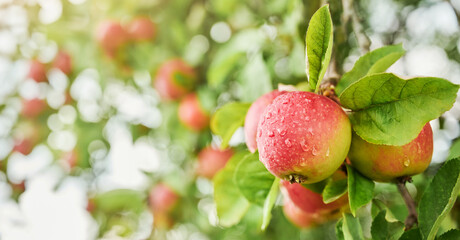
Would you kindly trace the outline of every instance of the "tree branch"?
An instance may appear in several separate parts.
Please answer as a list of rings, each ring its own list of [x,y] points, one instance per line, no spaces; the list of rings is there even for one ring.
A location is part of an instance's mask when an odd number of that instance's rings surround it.
[[[352,21],[352,27],[357,39],[358,44],[364,54],[370,50],[370,41],[368,37],[364,32],[364,30],[362,26],[361,21],[358,16],[353,5],[353,0],[342,0],[343,10],[343,18],[344,22],[348,22],[349,19],[353,20]]]
[[[411,229],[415,224],[418,224],[418,215],[416,210],[416,206],[415,202],[412,198],[405,185],[407,181],[411,182],[413,180],[409,177],[402,177],[404,178],[399,178],[397,183],[397,187],[404,200],[407,207],[409,211],[409,215],[407,217],[405,221],[405,229],[406,231]]]

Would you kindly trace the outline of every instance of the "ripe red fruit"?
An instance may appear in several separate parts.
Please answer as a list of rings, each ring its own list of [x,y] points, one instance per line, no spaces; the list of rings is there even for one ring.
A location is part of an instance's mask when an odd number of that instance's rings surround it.
[[[200,151],[198,155],[198,167],[197,171],[198,175],[202,176],[211,180],[217,172],[224,168],[229,159],[233,156],[233,151],[230,149],[225,150],[221,150],[215,149],[209,146]]]
[[[76,166],[78,162],[78,156],[77,151],[73,150],[68,152],[67,152],[63,154],[62,159],[64,161],[63,164],[65,164],[69,169],[73,169]]]
[[[67,52],[63,51],[59,51],[54,60],[53,67],[60,69],[63,73],[67,75],[71,73],[72,69],[72,61],[71,57]]]
[[[400,146],[379,145],[366,142],[355,133],[353,133],[352,142],[348,156],[353,166],[364,175],[371,179],[376,181],[387,182],[394,180],[399,177],[416,175],[423,172],[430,164],[433,152],[433,135],[431,127],[429,123],[427,123],[417,137],[406,145]]]
[[[307,228],[311,227],[315,224],[315,220],[312,214],[305,212],[301,209],[295,205],[289,197],[290,196],[285,196],[284,199],[283,211],[287,219],[290,221],[296,226],[300,228]]]
[[[32,79],[36,81],[37,82],[44,82],[47,80],[46,71],[46,67],[44,64],[37,60],[31,60],[30,63],[29,72],[27,77]]]
[[[323,96],[308,92],[287,92],[279,96],[266,108],[258,126],[257,144],[259,151],[260,160],[271,173],[280,178],[291,182],[304,183],[314,183],[325,179],[333,174],[340,166],[347,156],[351,139],[351,126],[347,116],[340,106],[333,101]]]
[[[159,183],[150,191],[149,196],[149,202],[151,209],[155,212],[170,212],[174,209],[179,199],[179,195],[168,186],[162,183]]]
[[[22,109],[21,113],[24,117],[29,118],[34,118],[41,114],[46,108],[47,106],[46,101],[42,99],[35,98],[29,100],[23,99],[22,104]]]
[[[162,98],[169,100],[174,100],[180,98],[185,95],[193,89],[197,81],[197,77],[194,69],[182,60],[180,59],[173,59],[163,63],[159,68],[155,77],[154,86]]]
[[[127,27],[127,31],[131,39],[134,40],[139,41],[150,40],[154,38],[156,34],[156,27],[154,23],[147,17],[138,17],[130,22]]]
[[[115,57],[116,52],[120,47],[126,43],[128,39],[128,35],[123,28],[119,22],[111,20],[107,20],[100,23],[97,28],[96,38],[102,47],[106,54],[107,54],[111,57]]]
[[[192,130],[197,131],[203,130],[205,128],[209,125],[209,113],[202,108],[198,97],[196,93],[192,93],[183,98],[179,105],[178,112],[178,116],[180,121],[187,127]]]
[[[257,144],[256,140],[257,134],[257,129],[259,121],[265,110],[268,105],[271,104],[274,99],[285,92],[281,92],[277,90],[272,91],[263,95],[254,102],[249,109],[245,118],[244,128],[245,138],[246,144],[249,150],[253,153],[257,150]]]
[[[35,144],[33,143],[31,139],[16,139],[14,142],[13,152],[18,152],[24,155],[26,155],[30,154]]]

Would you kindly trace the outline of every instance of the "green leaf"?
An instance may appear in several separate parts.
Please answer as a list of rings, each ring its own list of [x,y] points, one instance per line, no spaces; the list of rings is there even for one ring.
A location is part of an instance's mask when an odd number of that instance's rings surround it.
[[[460,158],[458,158],[447,162],[440,168],[425,191],[420,201],[419,208],[419,225],[420,231],[424,239],[434,239],[442,221],[447,216],[456,200],[460,190]]]
[[[263,206],[265,205],[265,201],[270,192],[274,182],[275,178],[265,167],[262,162],[259,161],[259,156],[257,151],[256,153],[248,155],[239,163],[235,171],[234,176],[234,181],[240,190],[241,193],[245,196],[247,200],[258,205]]]
[[[217,214],[219,219],[219,223],[221,226],[228,227],[238,223],[247,211],[249,208],[250,204],[240,192],[233,180],[234,173],[237,166],[249,152],[243,151],[235,154],[227,163],[224,169],[218,172],[213,179],[214,187],[214,200],[216,204]]]
[[[364,240],[364,238],[362,228],[358,218],[353,217],[352,215],[347,213],[343,213],[343,224],[342,228],[344,237],[345,240]]]
[[[458,140],[455,140],[451,146],[448,158],[447,158],[448,160],[460,157],[460,139],[456,139]]]
[[[371,229],[372,239],[375,240],[396,240],[402,235],[404,231],[404,224],[400,222],[389,222],[385,219],[386,213],[386,211],[381,211],[373,220]]]
[[[230,140],[234,133],[239,127],[243,126],[245,117],[248,110],[251,104],[249,103],[244,103],[232,102],[225,105],[217,110],[212,117],[210,125],[212,132],[222,137],[222,141],[221,148],[225,149],[228,145],[229,140]]]
[[[412,229],[408,231],[404,232],[404,234],[398,239],[401,240],[421,240],[422,238],[422,237],[418,228],[414,229]]]
[[[238,79],[241,86],[239,97],[240,101],[252,102],[258,99],[262,95],[273,90],[270,73],[264,61],[261,52],[253,56],[246,65],[243,69]]]
[[[356,217],[356,210],[362,206],[363,206],[372,200],[373,196],[374,186],[375,185],[373,181],[365,177],[351,167],[351,166],[347,165],[348,185],[348,192],[350,209],[352,214]]]
[[[146,197],[144,193],[138,191],[127,189],[117,189],[97,195],[94,199],[95,204],[97,209],[106,212],[132,211],[138,213],[140,213],[144,207],[144,204]]]
[[[322,193],[322,195],[324,203],[330,203],[338,199],[342,196],[347,192],[347,179],[343,179],[336,181],[332,181],[334,180],[330,179],[324,189]]]
[[[460,230],[456,229],[452,229],[447,232],[443,233],[439,238],[435,238],[438,240],[456,240],[460,239]]]
[[[351,70],[343,75],[336,87],[336,91],[339,96],[344,89],[361,78],[367,75],[384,72],[395,62],[402,56],[405,54],[405,50],[403,48],[401,43],[397,45],[392,45],[383,47],[369,52],[358,59]]]
[[[335,228],[336,238],[339,240],[344,240],[345,238],[344,239],[343,226],[343,218],[342,218],[338,220]]]
[[[310,20],[306,36],[306,49],[310,88],[318,92],[320,84],[323,78],[330,61],[332,51],[333,39],[333,27],[329,9],[329,5],[325,5],[316,11]]]
[[[417,136],[427,122],[438,117],[443,113],[452,107],[456,99],[459,86],[452,83],[444,79],[430,77],[422,78],[415,78],[407,80],[402,79],[390,73],[382,73],[364,77],[351,85],[340,95],[341,104],[346,108],[353,110],[350,116],[350,118],[354,131],[362,138],[370,143],[390,145],[405,145]]]
[[[268,226],[270,222],[271,218],[271,212],[273,208],[277,198],[278,197],[280,180],[279,178],[275,178],[273,182],[272,186],[268,195],[264,202],[263,211],[263,221],[261,227],[262,230],[265,230]]]

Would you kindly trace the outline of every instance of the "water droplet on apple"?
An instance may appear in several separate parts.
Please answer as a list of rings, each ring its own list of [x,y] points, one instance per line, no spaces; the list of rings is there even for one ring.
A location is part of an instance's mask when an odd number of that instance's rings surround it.
[[[406,159],[406,161],[405,159],[403,163],[405,167],[408,167],[410,164],[410,159]]]
[[[312,153],[314,156],[318,155],[318,151],[315,147],[314,145],[312,149]]]
[[[287,132],[287,130],[285,129],[283,129],[279,132],[281,136],[284,136]]]
[[[301,147],[303,151],[308,151],[309,149],[307,144],[305,140],[306,139],[302,139],[300,142]]]
[[[268,134],[269,137],[274,137],[275,135],[275,133],[273,131],[269,131]]]
[[[287,147],[291,147],[292,145],[291,141],[288,139],[287,140],[286,138],[285,143]]]
[[[258,136],[261,137],[262,135],[262,130],[259,130]]]

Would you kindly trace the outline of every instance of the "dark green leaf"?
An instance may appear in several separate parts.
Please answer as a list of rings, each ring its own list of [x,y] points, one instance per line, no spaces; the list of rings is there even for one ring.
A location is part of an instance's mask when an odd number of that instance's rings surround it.
[[[259,160],[258,152],[248,155],[239,163],[235,171],[234,177],[234,181],[240,190],[241,193],[251,202],[259,205],[264,206],[266,199],[270,192],[274,182],[275,178],[265,167]]]
[[[421,199],[419,206],[419,225],[420,231],[424,239],[434,239],[442,221],[449,213],[460,191],[460,158],[458,158],[447,162],[441,167],[425,191]]]
[[[234,133],[239,127],[243,126],[245,117],[248,110],[251,104],[249,103],[245,103],[231,102],[218,109],[214,114],[211,119],[210,127],[213,133],[222,137],[222,141],[221,148],[226,148],[228,145],[229,140],[230,140]]]
[[[358,218],[353,217],[351,214],[345,213],[343,215],[343,224],[342,228],[344,237],[345,240],[364,240],[364,238],[362,228]]]
[[[418,228],[414,229],[412,229],[403,233],[403,235],[398,239],[401,240],[421,240],[422,238],[422,237]]]
[[[310,88],[317,92],[330,61],[332,51],[333,39],[333,27],[329,9],[329,5],[325,5],[316,11],[310,20],[306,36],[306,49]]]
[[[373,181],[365,177],[351,167],[351,166],[347,165],[348,185],[348,193],[349,199],[350,209],[353,215],[355,215],[357,209],[371,201],[373,197],[374,183]]]
[[[404,231],[404,224],[400,222],[389,222],[385,219],[386,213],[386,211],[381,211],[373,220],[371,229],[372,239],[375,240],[396,240],[402,235]]]
[[[276,200],[278,196],[279,190],[280,179],[276,177],[274,181],[266,199],[265,200],[263,208],[263,221],[261,227],[262,230],[265,230],[268,226],[270,222],[271,218],[271,212],[274,206]]]
[[[235,154],[227,163],[224,169],[217,173],[213,180],[214,186],[214,200],[216,204],[217,213],[219,220],[219,224],[223,226],[228,227],[238,223],[244,215],[249,208],[250,204],[246,199],[240,192],[233,180],[234,173],[237,166],[244,158],[250,152],[244,151]]]
[[[369,52],[358,59],[354,65],[353,69],[343,75],[338,84],[336,88],[337,95],[340,95],[344,89],[361,78],[367,75],[384,72],[388,68],[402,56],[405,54],[405,50],[403,49],[402,44],[397,45],[386,46]]]
[[[451,108],[456,99],[459,86],[452,83],[444,79],[428,77],[424,78],[415,78],[407,80],[402,79],[390,73],[382,73],[364,77],[351,85],[340,95],[341,104],[346,108],[353,110],[350,118],[354,131],[362,138],[367,141],[375,144],[396,145],[402,145],[406,144],[415,138],[420,132],[427,122],[438,117],[443,113]]]
[[[438,240],[456,240],[460,239],[460,230],[456,229],[452,229],[447,232],[443,233],[439,238],[435,238]]]
[[[323,201],[326,203],[330,203],[336,200],[342,196],[347,192],[347,179],[343,179],[336,181],[330,179],[324,189],[322,193]]]

